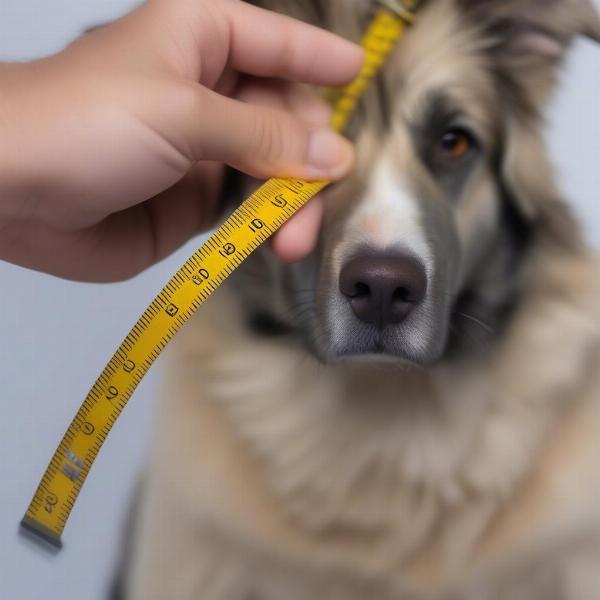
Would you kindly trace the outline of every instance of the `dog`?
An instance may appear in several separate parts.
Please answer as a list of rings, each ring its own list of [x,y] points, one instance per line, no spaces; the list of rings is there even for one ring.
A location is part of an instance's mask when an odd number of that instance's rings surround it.
[[[576,35],[600,41],[600,19],[589,0],[429,0],[366,96],[348,130],[358,149],[353,175],[325,192],[326,213],[318,249],[300,263],[284,266],[265,249],[256,252],[206,304],[172,346],[157,427],[132,524],[122,590],[127,600],[592,600],[600,597],[600,261],[586,246],[555,185],[543,142],[544,108],[554,88],[563,57]],[[358,40],[375,7],[370,0],[264,0],[261,4]]]

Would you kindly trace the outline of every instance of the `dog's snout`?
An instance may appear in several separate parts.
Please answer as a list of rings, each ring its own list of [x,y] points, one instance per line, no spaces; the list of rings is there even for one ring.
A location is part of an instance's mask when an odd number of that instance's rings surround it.
[[[340,274],[339,285],[341,293],[348,299],[354,313],[361,321],[369,323],[381,328],[404,321],[418,304],[424,300],[427,288],[427,277],[423,266],[413,257],[397,253],[380,255],[366,254],[353,258],[343,268]]]

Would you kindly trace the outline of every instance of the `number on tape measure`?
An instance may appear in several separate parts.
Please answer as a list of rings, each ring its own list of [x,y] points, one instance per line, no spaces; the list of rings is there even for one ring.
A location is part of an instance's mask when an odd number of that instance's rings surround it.
[[[71,423],[42,478],[22,522],[23,528],[56,547],[61,547],[61,535],[84,481],[106,437],[139,383],[166,345],[185,322],[197,309],[246,258],[309,200],[328,185],[327,181],[312,182],[280,178],[267,181],[239,207],[196,253],[188,259],[145,311],[118,349],[94,385]],[[332,127],[340,131],[344,128],[360,97],[412,19],[417,0],[386,0],[385,4],[399,5],[396,15],[385,8],[377,12],[362,41],[366,53],[364,67],[355,81],[331,94],[333,101]]]
[[[87,422],[85,422],[81,427],[81,431],[86,435],[91,435],[95,432],[95,428],[91,423]]]
[[[105,396],[107,400],[112,400],[118,397],[119,393],[119,389],[114,386],[110,386],[107,390],[106,396]]]
[[[237,251],[236,246],[232,243],[226,243],[219,252],[223,257],[227,258],[233,255]]]
[[[210,278],[210,273],[205,269],[199,269],[196,275],[192,276],[192,280],[195,284],[200,286],[201,285]]]
[[[287,205],[287,201],[280,194],[273,199],[272,198],[271,203],[275,206],[279,208],[283,208]]]
[[[264,228],[265,224],[262,220],[258,219],[253,219],[249,224],[248,226],[250,230],[254,233],[255,233]]]

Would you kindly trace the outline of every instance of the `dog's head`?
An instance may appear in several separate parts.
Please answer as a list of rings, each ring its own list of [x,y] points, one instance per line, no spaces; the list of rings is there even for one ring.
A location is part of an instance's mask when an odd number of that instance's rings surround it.
[[[600,41],[600,19],[588,0],[429,0],[366,99],[350,130],[357,144],[358,160],[353,176],[327,191],[327,212],[317,252],[300,264],[284,267],[264,254],[251,261],[241,274],[256,279],[256,286],[242,285],[253,324],[263,331],[295,330],[302,333],[312,351],[327,363],[355,357],[384,357],[426,365],[499,331],[516,300],[519,269],[532,245],[545,241],[569,248],[578,244],[577,232],[555,192],[541,137],[542,111],[565,50],[576,35],[583,34]],[[362,24],[369,2],[322,1],[321,22],[347,35],[340,23],[349,23],[349,10]]]

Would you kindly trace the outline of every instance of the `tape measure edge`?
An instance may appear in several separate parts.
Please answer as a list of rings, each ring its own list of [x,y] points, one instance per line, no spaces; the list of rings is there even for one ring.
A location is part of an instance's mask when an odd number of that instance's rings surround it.
[[[19,529],[21,535],[36,542],[44,542],[45,545],[49,545],[50,549],[57,551],[63,548],[63,544],[61,538],[51,529],[42,524],[34,518],[30,517],[26,514],[21,521]]]

